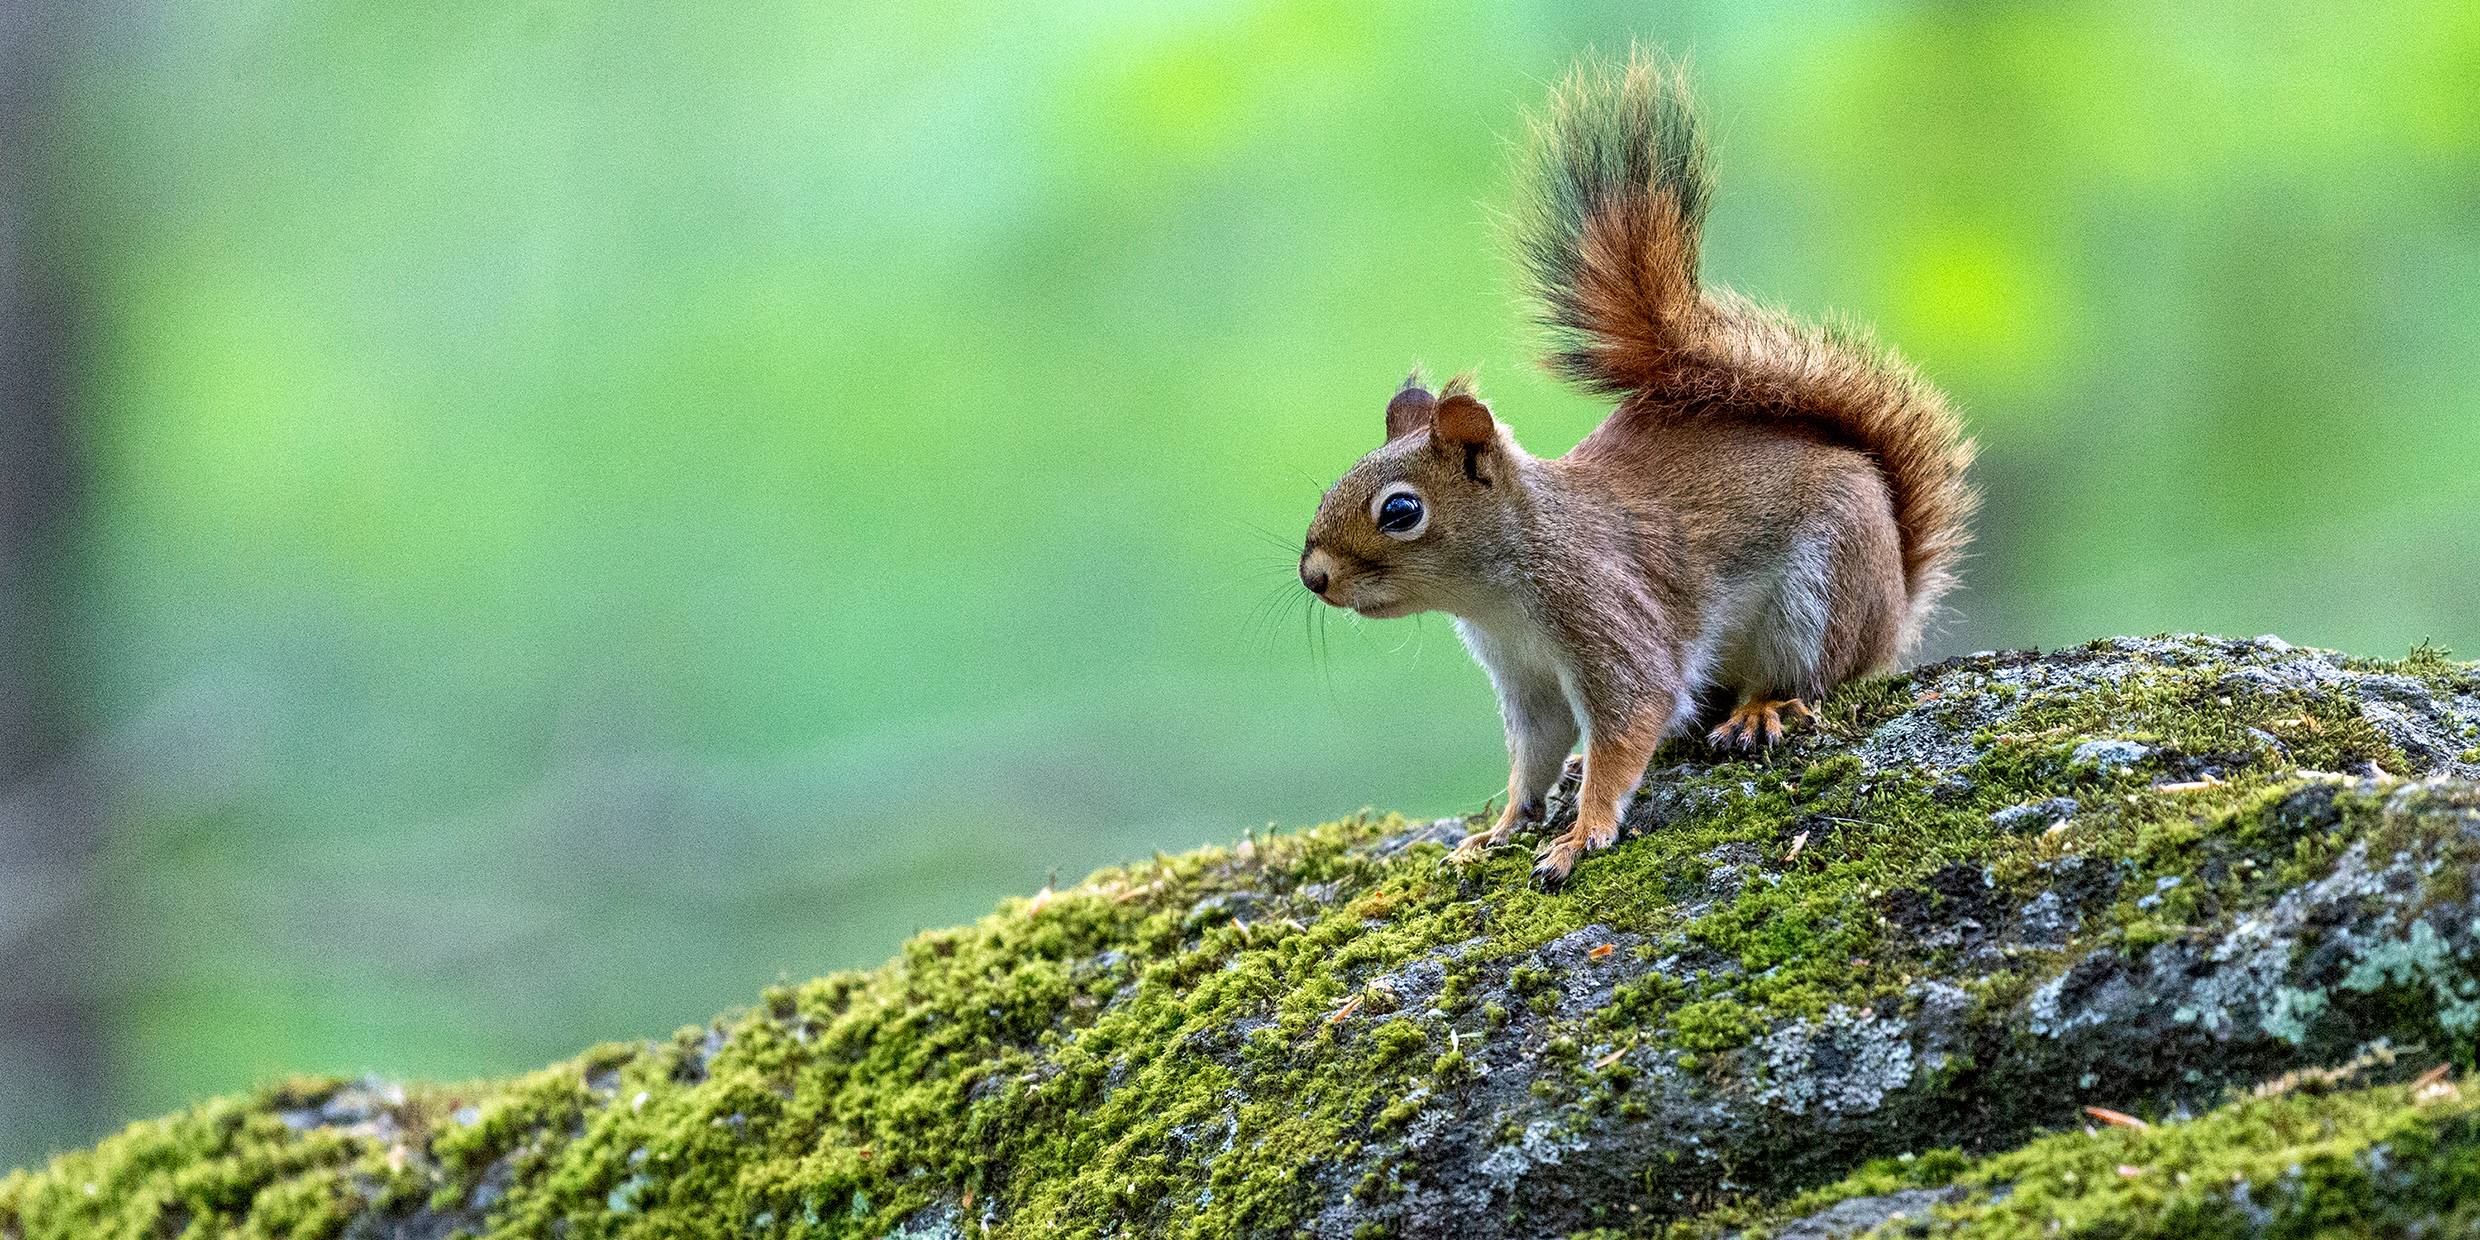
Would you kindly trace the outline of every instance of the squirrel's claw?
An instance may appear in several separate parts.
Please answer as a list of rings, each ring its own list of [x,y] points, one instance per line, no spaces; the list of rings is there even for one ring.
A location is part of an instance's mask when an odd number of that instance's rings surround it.
[[[1509,832],[1504,826],[1468,835],[1444,859],[1444,863],[1460,868],[1481,862],[1490,850],[1506,845]]]
[[[1813,718],[1813,713],[1800,698],[1770,701],[1753,699],[1741,703],[1708,735],[1709,742],[1720,748],[1736,748],[1753,751],[1779,743],[1786,732],[1782,714],[1788,711],[1798,717]]]
[[[1617,825],[1615,821],[1600,829],[1589,831],[1581,824],[1538,847],[1535,851],[1536,864],[1533,877],[1546,888],[1554,887],[1568,876],[1577,861],[1586,853],[1608,847],[1617,840]]]
[[[1536,864],[1533,871],[1533,878],[1546,888],[1555,887],[1568,876],[1582,851],[1581,845],[1570,836],[1564,835],[1544,845],[1536,851]]]

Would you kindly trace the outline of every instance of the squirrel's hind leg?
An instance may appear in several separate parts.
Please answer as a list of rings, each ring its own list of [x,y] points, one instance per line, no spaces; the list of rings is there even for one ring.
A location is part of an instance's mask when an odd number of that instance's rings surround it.
[[[1883,515],[1883,487],[1872,478],[1859,478],[1860,485],[1830,495],[1815,513],[1811,527],[1795,540],[1769,584],[1761,604],[1747,615],[1718,679],[1736,702],[1707,736],[1716,747],[1759,750],[1780,742],[1788,725],[1814,715],[1808,703],[1853,673],[1889,659],[1901,600],[1901,571],[1890,520]]]

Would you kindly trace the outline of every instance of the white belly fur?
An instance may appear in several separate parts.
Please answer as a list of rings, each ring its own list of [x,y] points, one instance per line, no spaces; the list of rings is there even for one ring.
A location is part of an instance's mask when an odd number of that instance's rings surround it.
[[[1456,630],[1470,653],[1489,675],[1503,702],[1535,686],[1554,684],[1567,704],[1580,732],[1589,738],[1592,730],[1577,687],[1575,676],[1566,654],[1548,631],[1517,610],[1493,617],[1488,621],[1462,616],[1455,617]]]
[[[1694,730],[1699,698],[1717,685],[1740,697],[1806,693],[1821,659],[1827,620],[1828,549],[1815,537],[1802,540],[1768,572],[1719,583],[1699,614],[1696,635],[1683,653],[1679,670],[1685,690],[1666,723],[1666,736]],[[1588,742],[1593,732],[1568,655],[1549,631],[1518,607],[1485,617],[1455,617],[1458,636],[1492,680],[1502,700],[1537,692],[1554,683]]]

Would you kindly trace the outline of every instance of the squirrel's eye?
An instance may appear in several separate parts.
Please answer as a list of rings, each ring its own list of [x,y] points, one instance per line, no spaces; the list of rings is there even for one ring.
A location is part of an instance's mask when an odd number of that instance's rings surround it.
[[[1425,522],[1425,509],[1419,497],[1406,491],[1387,496],[1380,504],[1376,516],[1377,524],[1382,531],[1396,535],[1408,535],[1418,530]]]

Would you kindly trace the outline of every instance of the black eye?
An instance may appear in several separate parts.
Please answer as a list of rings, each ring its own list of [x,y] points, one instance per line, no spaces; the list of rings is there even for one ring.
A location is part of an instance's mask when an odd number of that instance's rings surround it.
[[[1385,498],[1378,511],[1378,524],[1381,530],[1390,533],[1400,533],[1411,529],[1420,524],[1425,513],[1419,497],[1409,493],[1399,493]]]

